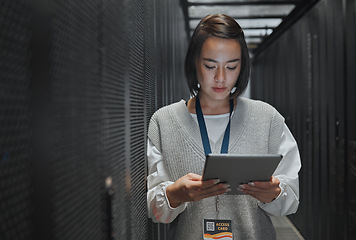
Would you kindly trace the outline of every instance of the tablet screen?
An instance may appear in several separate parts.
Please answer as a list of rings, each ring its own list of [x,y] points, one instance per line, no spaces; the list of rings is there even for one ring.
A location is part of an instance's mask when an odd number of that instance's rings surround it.
[[[266,154],[259,155],[257,154],[249,155],[227,154],[209,154],[206,158],[203,174],[203,180],[215,179],[219,179],[223,182],[229,183],[231,187],[231,191],[226,194],[233,195],[239,194],[242,195],[245,194],[237,189],[240,184],[247,183],[251,181],[270,181],[272,175],[279,163],[282,158],[282,155]]]

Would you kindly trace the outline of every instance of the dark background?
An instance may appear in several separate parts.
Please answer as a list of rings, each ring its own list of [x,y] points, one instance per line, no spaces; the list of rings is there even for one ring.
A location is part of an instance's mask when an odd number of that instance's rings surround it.
[[[63,0],[0,0],[0,239],[164,239],[168,226],[152,223],[146,216],[146,165],[145,150],[147,126],[151,115],[158,107],[189,97],[183,72],[183,64],[188,41],[183,9],[179,1],[154,0],[150,1],[136,0],[89,0],[85,1]],[[355,0],[321,0],[271,44],[253,58],[252,98],[265,100],[275,106],[284,116],[299,145],[303,166],[300,176],[301,203],[298,213],[289,217],[306,239],[352,239],[356,234],[356,121],[355,40]],[[106,177],[112,177],[112,186],[105,187]]]

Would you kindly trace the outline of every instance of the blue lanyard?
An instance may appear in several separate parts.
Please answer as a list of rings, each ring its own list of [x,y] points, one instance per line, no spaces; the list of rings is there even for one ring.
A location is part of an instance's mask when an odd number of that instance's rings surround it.
[[[196,98],[196,112],[198,120],[201,136],[204,149],[206,157],[209,153],[212,153],[210,145],[207,131],[206,126],[201,107],[200,101],[198,95]],[[223,141],[221,149],[221,153],[224,154],[228,153],[229,140],[230,132],[231,115],[232,115],[234,105],[233,100],[232,98],[230,101],[230,110],[229,121],[227,126],[225,130]]]

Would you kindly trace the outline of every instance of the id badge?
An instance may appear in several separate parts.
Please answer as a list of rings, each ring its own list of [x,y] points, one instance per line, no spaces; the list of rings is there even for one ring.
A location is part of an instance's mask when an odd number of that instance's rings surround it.
[[[233,240],[231,220],[226,220],[208,219],[204,219],[204,240],[210,240],[214,239],[225,240]]]

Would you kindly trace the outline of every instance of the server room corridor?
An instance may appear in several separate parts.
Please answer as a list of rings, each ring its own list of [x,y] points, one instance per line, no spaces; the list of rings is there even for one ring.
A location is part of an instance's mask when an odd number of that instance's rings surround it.
[[[149,218],[146,201],[148,168],[146,155],[149,120],[156,110],[169,104],[191,98],[184,71],[184,62],[190,38],[199,21],[208,14],[222,13],[233,17],[241,26],[244,32],[252,65],[249,85],[243,96],[269,103],[281,113],[298,144],[302,167],[299,173],[299,207],[297,213],[281,217],[271,217],[279,240],[302,239],[315,240],[356,239],[356,67],[356,0],[88,0],[84,1],[66,0],[0,0],[0,240],[72,240],[106,239],[111,240],[168,240],[172,225],[154,222]]]

